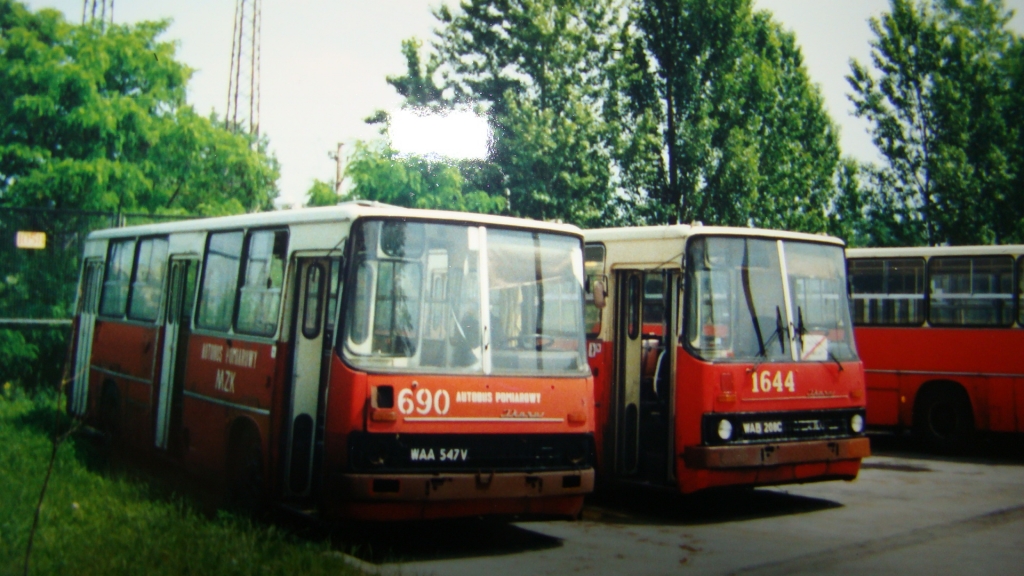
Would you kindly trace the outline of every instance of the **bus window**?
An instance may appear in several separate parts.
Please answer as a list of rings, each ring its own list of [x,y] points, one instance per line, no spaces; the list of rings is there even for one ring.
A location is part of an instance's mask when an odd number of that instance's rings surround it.
[[[845,263],[843,250],[838,246],[789,241],[784,241],[784,247],[798,347],[798,356],[801,360],[822,361],[831,358],[839,360],[855,360],[856,356],[851,328],[850,313],[845,278]]]
[[[1010,326],[1013,321],[1013,295],[1012,291],[1013,261],[1011,257],[996,256],[992,257],[933,257],[929,262],[930,299],[929,304],[929,323],[937,325],[962,326]]]
[[[161,303],[167,262],[168,242],[167,238],[147,238],[139,241],[134,275],[128,311],[128,317],[134,320],[152,322],[157,319]]]
[[[1024,257],[1021,257],[1017,263],[1017,275],[1018,281],[1017,300],[1018,318],[1017,320],[1018,326],[1024,326]]]
[[[280,307],[287,245],[287,232],[282,230],[273,231],[263,230],[249,233],[245,265],[244,282],[240,289],[238,317],[236,323],[236,330],[241,333],[263,336],[273,336],[276,332]]]
[[[661,327],[665,319],[664,292],[664,274],[660,272],[653,272],[644,274],[643,313],[643,333],[661,337]]]
[[[579,337],[583,332],[582,304],[583,290],[583,254],[578,243],[569,238],[546,234],[506,230],[487,230],[488,278],[492,340],[495,344],[493,364],[495,372],[516,374],[531,373],[552,373],[577,374],[586,368],[583,353],[584,343]]]
[[[230,328],[234,309],[236,291],[243,239],[243,232],[237,231],[211,234],[208,243],[206,261],[203,272],[197,324],[200,328],[225,331]]]
[[[136,244],[135,238],[123,241],[111,242],[108,255],[107,264],[100,305],[100,314],[104,316],[121,317],[125,315]]]
[[[864,325],[885,325],[918,326],[924,323],[925,281],[925,266],[923,258],[891,258],[887,259],[850,259],[849,264],[849,274],[854,323]]]
[[[415,355],[419,320],[419,304],[421,285],[421,266],[416,262],[383,261],[378,263],[378,277],[373,328],[373,352],[385,356],[411,356]]]
[[[751,238],[703,237],[689,241],[687,273],[689,289],[686,339],[697,354],[704,359],[767,360],[785,360],[791,358],[787,315],[777,241]]]
[[[349,337],[354,349],[360,349],[367,340],[369,333],[370,316],[372,312],[372,300],[371,295],[375,278],[374,269],[369,262],[359,262],[356,278],[355,291],[349,324]]]
[[[322,299],[320,295],[323,289],[323,270],[319,264],[314,264],[308,267],[305,281],[306,295],[302,313],[302,334],[306,339],[315,339],[320,333],[322,313],[321,307]]]
[[[577,336],[582,327],[582,251],[575,239],[548,234],[452,225],[368,221],[357,225],[354,233],[354,300],[349,309],[344,354],[354,365],[387,366],[403,369],[420,368],[464,372],[492,371],[512,374],[567,371],[576,374],[585,369],[582,340]],[[489,334],[490,348],[483,345],[484,334]],[[489,303],[484,314],[484,289]],[[480,274],[484,265],[488,274]]]
[[[602,318],[602,311],[595,301],[594,291],[598,282],[602,283],[602,290],[608,285],[604,273],[605,247],[600,244],[590,244],[585,247],[584,260],[585,272],[587,279],[587,289],[585,304],[585,324],[588,337],[595,337],[601,332]]]

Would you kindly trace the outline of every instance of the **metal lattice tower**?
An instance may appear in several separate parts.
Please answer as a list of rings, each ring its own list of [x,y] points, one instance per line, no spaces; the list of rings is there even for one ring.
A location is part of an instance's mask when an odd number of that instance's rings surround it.
[[[261,20],[261,0],[236,0],[227,104],[225,119],[229,129],[237,131],[247,125],[248,133],[259,135],[260,87],[260,42]],[[248,118],[246,119],[246,106],[248,106]]]
[[[113,24],[114,12],[114,0],[83,0],[83,7],[82,22],[83,26],[87,21],[99,21],[102,25]]]

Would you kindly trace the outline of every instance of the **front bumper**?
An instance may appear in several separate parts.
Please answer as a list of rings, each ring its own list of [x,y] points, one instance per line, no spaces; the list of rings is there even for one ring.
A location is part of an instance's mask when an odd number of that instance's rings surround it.
[[[488,499],[535,498],[582,496],[593,491],[595,475],[593,467],[581,470],[536,472],[532,473],[522,472],[411,474],[343,474],[338,478],[341,484],[340,489],[352,501],[365,501],[421,502]]]
[[[721,446],[701,446],[687,447],[682,456],[687,468],[697,469],[747,468],[860,459],[870,455],[870,440],[864,436],[856,438]]]

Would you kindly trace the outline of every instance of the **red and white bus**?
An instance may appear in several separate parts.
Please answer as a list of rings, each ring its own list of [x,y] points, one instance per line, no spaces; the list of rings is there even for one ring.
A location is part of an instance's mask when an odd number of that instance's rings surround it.
[[[863,370],[855,349],[850,319],[842,241],[824,236],[743,228],[679,225],[585,231],[585,261],[589,287],[587,305],[588,353],[595,381],[599,477],[611,481],[673,487],[686,494],[711,487],[771,485],[857,477],[862,458],[869,455],[869,440],[863,435],[865,406]]]
[[[866,371],[868,400],[867,425],[910,430],[932,448],[941,450],[964,449],[975,430],[1024,433],[1024,308],[1020,305],[1024,286],[1024,245],[1008,246],[849,249],[847,255],[856,337]]]
[[[69,394],[69,411],[112,435],[127,450],[153,453],[224,485],[244,503],[272,502],[330,517],[401,519],[493,514],[577,515],[594,482],[593,385],[585,355],[582,234],[571,226],[480,215],[403,209],[372,203],[349,203],[333,207],[264,213],[104,230],[92,233],[86,243],[76,326],[76,378]]]

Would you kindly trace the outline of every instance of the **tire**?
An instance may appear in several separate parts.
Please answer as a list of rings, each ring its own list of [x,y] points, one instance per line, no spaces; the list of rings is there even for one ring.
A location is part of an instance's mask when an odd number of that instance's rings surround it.
[[[232,443],[232,447],[229,453],[229,478],[227,499],[232,506],[244,512],[256,515],[263,513],[265,502],[265,492],[264,463],[261,443],[258,434],[251,429],[245,429]]]
[[[941,388],[928,390],[920,396],[915,406],[914,423],[914,433],[926,449],[942,453],[959,453],[969,447],[974,435],[974,423],[969,399],[962,390],[955,388]]]

